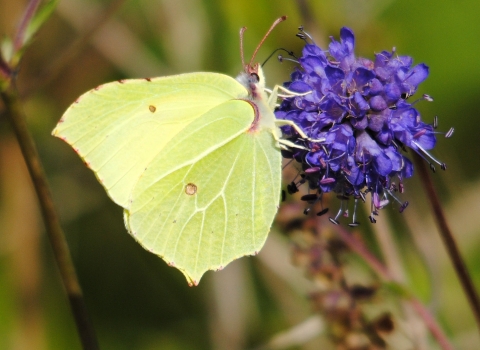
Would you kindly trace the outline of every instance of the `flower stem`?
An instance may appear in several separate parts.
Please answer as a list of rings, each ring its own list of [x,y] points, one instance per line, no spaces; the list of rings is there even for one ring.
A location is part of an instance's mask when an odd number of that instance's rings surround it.
[[[421,180],[423,184],[434,215],[437,226],[450,258],[453,262],[454,268],[460,281],[471,307],[478,326],[480,331],[480,302],[479,297],[458,248],[457,244],[448,224],[442,207],[437,193],[433,185],[429,170],[428,170],[424,160],[415,153],[414,156],[416,167],[419,171]]]
[[[380,277],[386,281],[391,282],[396,281],[388,270],[365,246],[362,242],[340,225],[337,226],[335,226],[337,233],[340,237],[347,245],[351,250],[361,256],[364,260]],[[443,350],[454,350],[454,349],[438,324],[427,308],[417,299],[410,294],[408,300],[419,316],[422,318],[430,332]]]
[[[13,128],[29,171],[40,205],[42,214],[48,235],[61,276],[70,304],[73,316],[75,320],[78,333],[84,349],[95,350],[99,348],[95,333],[88,316],[80,285],[78,281],[67,243],[56,213],[50,191],[42,165],[32,137],[29,133],[20,101],[17,92],[14,87],[10,85],[6,90],[1,92],[1,97],[4,102],[6,109],[6,115],[10,122]]]

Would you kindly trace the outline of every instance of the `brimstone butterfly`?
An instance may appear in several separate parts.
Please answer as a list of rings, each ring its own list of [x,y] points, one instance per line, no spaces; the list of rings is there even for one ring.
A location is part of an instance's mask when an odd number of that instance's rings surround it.
[[[190,285],[196,285],[207,270],[219,270],[238,257],[256,254],[263,246],[278,208],[281,189],[281,158],[278,129],[273,111],[277,99],[276,88],[268,98],[261,66],[252,63],[258,49],[275,25],[287,18],[282,16],[273,24],[256,50],[249,64],[244,64],[242,43],[242,63],[245,71],[235,79],[218,73],[194,73],[148,79],[123,80],[102,85],[80,96],[67,110],[52,133],[71,145],[97,177],[115,203],[123,207],[125,224],[130,234],[146,249],[160,256],[170,265],[176,267],[184,273]],[[245,28],[241,28],[241,43]]]

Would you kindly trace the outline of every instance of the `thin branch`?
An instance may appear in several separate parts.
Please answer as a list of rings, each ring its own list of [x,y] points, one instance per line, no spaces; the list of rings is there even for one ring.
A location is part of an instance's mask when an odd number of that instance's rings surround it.
[[[17,31],[14,40],[14,53],[21,49],[24,43],[24,36],[29,24],[33,17],[41,1],[42,0],[31,0],[27,6],[25,10],[24,14]]]
[[[412,306],[420,317],[423,319],[425,323],[428,327],[432,335],[437,341],[442,349],[449,349],[453,350],[454,349],[438,324],[437,324],[435,319],[432,315],[430,311],[417,299],[412,297],[408,301]]]
[[[368,265],[384,280],[390,282],[395,282],[394,278],[385,266],[367,249],[363,243],[341,226],[339,225],[335,227],[338,234],[351,250],[361,256]],[[438,324],[427,308],[416,298],[410,295],[409,301],[417,313],[423,320],[431,333],[443,350],[454,350],[454,349]]]
[[[480,300],[459,250],[454,237],[450,229],[437,193],[431,179],[430,172],[427,168],[425,161],[421,157],[416,154],[414,154],[415,163],[420,175],[421,180],[431,206],[439,232],[441,236],[458,277],[460,281],[471,307],[478,326],[480,331]]]
[[[362,257],[364,260],[376,273],[379,276],[384,280],[389,281],[394,281],[393,277],[386,267],[375,257],[363,243],[346,230],[340,225],[339,225],[334,227],[338,230],[336,230],[340,237],[349,247],[353,251]]]
[[[59,223],[44,171],[34,142],[28,130],[20,101],[17,92],[11,85],[7,90],[0,93],[6,107],[6,115],[10,122],[13,128],[29,171],[39,202],[46,229],[61,276],[70,304],[71,308],[76,324],[78,333],[84,349],[95,350],[99,349],[97,339],[93,328],[89,320],[84,300],[64,234]]]

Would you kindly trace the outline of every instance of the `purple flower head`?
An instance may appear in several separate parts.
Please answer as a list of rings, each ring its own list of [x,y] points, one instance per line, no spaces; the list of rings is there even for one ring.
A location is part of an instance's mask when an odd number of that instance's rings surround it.
[[[424,64],[413,65],[412,57],[396,55],[395,49],[378,53],[373,60],[354,57],[355,38],[352,30],[344,27],[340,32],[340,42],[332,38],[327,52],[310,41],[311,37],[302,31],[298,36],[307,42],[298,61],[299,65],[291,75],[291,80],[283,85],[293,93],[284,99],[275,112],[277,119],[291,120],[305,132],[309,139],[302,138],[291,126],[282,127],[284,135],[299,147],[290,149],[292,157],[302,165],[302,181],[319,194],[335,192],[342,202],[338,214],[329,220],[336,224],[342,213],[348,213],[344,202],[351,198],[355,201],[352,226],[358,225],[355,219],[355,210],[358,199],[366,201],[367,194],[371,194],[371,210],[370,221],[374,222],[377,211],[391,201],[397,202],[402,212],[409,202],[400,202],[395,192],[403,192],[403,179],[413,176],[413,164],[405,155],[408,149],[417,153],[429,162],[433,170],[435,162],[445,170],[445,164],[439,162],[428,153],[436,144],[436,119],[431,125],[423,122],[414,102],[407,101],[417,90],[419,84],[427,78],[430,69]],[[420,100],[433,100],[425,95]],[[453,128],[445,136],[451,136]]]

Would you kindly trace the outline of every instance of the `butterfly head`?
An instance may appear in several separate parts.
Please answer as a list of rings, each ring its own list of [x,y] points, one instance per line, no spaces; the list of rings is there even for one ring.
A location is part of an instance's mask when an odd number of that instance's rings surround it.
[[[259,49],[262,45],[272,30],[280,23],[286,20],[288,18],[286,16],[282,16],[275,21],[257,46],[249,62],[246,64],[244,59],[243,42],[243,38],[246,27],[242,27],[240,31],[240,47],[243,71],[236,79],[247,88],[251,95],[255,99],[258,94],[263,92],[265,87],[265,79],[262,68],[259,63],[253,63],[257,53]]]
[[[240,73],[237,77],[237,81],[239,81],[242,85],[246,87],[249,92],[249,94],[253,100],[258,99],[260,94],[264,91],[265,87],[265,80],[262,68],[258,63],[253,66],[248,65],[244,67],[244,71]]]
[[[253,65],[249,64],[244,66],[244,72],[248,79],[249,83],[257,84],[261,82],[263,83],[263,72],[258,62]],[[260,79],[260,75],[262,75],[262,79]]]

